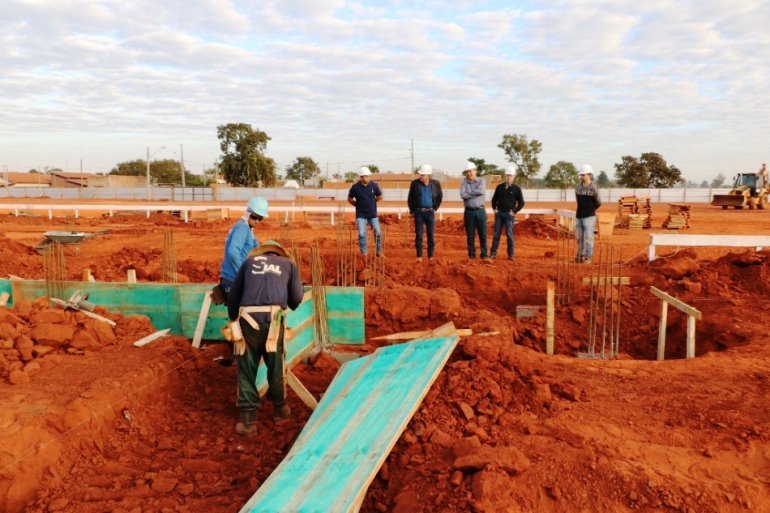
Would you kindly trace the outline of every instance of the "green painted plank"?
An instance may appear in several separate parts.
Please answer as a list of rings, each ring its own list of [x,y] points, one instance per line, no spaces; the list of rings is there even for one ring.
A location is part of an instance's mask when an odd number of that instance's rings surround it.
[[[312,316],[314,312],[314,303],[312,297],[300,303],[297,309],[288,313],[286,320],[286,326],[289,328],[293,328],[302,324],[304,321]]]
[[[326,293],[327,309],[334,311],[349,311],[356,312],[362,310],[364,303],[364,289],[361,287],[334,287],[330,286],[326,288]]]
[[[364,289],[360,287],[325,287],[329,334],[331,344],[362,345],[365,341],[364,300]]]
[[[365,327],[360,319],[337,319],[330,317],[328,320],[330,339],[331,344],[352,345],[359,345],[364,343],[365,339]]]
[[[458,337],[454,335],[380,348],[374,354],[347,363],[343,365],[287,456],[249,501],[240,509],[241,513],[296,512],[345,512],[354,511],[362,494],[385,459],[457,344]]]

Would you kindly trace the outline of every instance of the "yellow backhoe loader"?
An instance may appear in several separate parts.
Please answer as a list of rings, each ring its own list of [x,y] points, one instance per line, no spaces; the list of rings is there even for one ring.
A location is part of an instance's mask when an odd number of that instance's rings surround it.
[[[715,206],[721,206],[724,210],[731,206],[737,209],[743,209],[746,205],[750,209],[764,209],[768,199],[768,181],[767,176],[761,173],[740,173],[736,176],[732,189],[728,194],[720,195],[714,195],[711,204]]]

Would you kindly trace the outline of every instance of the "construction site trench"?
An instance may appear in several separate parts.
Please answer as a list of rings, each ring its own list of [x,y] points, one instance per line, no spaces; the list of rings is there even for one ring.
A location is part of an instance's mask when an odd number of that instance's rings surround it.
[[[339,256],[351,246],[350,222],[333,226],[295,218],[289,225],[271,218],[257,226],[258,239],[278,239],[296,250],[306,284],[312,282],[311,246],[318,249],[327,284],[364,285],[365,345],[332,350],[366,355],[385,343],[374,338],[400,332],[429,330],[449,321],[473,333],[461,341],[370,486],[361,512],[469,511],[630,511],[713,512],[770,511],[769,338],[765,310],[770,304],[770,251],[732,248],[668,248],[652,263],[646,259],[649,230],[615,230],[611,239],[596,241],[623,266],[611,266],[629,282],[615,288],[609,306],[596,303],[589,283],[599,265],[569,265],[570,295],[563,281],[566,243],[553,217],[517,221],[515,260],[467,261],[462,219],[449,217],[437,223],[437,261],[415,263],[411,219],[384,216],[385,260],[356,258],[341,270]],[[291,391],[292,418],[286,423],[274,425],[269,402],[260,410],[258,436],[244,438],[235,434],[235,373],[226,344],[212,343],[195,350],[186,337],[168,336],[139,349],[133,342],[162,328],[141,315],[123,316],[98,308],[96,312],[115,321],[115,327],[51,305],[47,299],[29,299],[0,311],[0,510],[11,512],[237,512],[288,452],[311,413]],[[62,246],[65,280],[81,281],[86,268],[98,282],[124,282],[131,269],[139,282],[215,283],[225,237],[234,219],[209,220],[156,214],[108,217],[0,217],[0,278],[45,279],[47,266],[38,247],[47,230],[76,230],[95,234],[80,243]],[[770,227],[766,212],[695,206],[690,233],[764,235]],[[664,361],[656,361],[662,302],[649,289],[655,287],[701,311],[695,332],[695,358],[686,359],[687,314],[669,308]],[[299,363],[293,371],[314,396],[321,397],[341,364],[324,351]],[[604,316],[617,331],[618,356],[612,359],[588,358],[593,308],[601,309],[597,347],[601,347]],[[554,356],[546,356],[546,283],[559,281],[555,306]],[[661,207],[652,213],[658,227],[666,214]]]

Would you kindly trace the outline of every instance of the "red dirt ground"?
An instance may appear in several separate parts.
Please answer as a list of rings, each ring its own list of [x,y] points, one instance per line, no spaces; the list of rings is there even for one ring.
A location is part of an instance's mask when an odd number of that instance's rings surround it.
[[[553,220],[519,222],[516,227],[516,261],[465,261],[464,234],[458,218],[438,223],[437,263],[415,263],[408,220],[385,219],[386,265],[383,289],[366,288],[367,337],[435,327],[449,320],[476,333],[462,341],[369,489],[362,511],[429,512],[437,511],[648,512],[770,512],[770,344],[766,310],[770,303],[770,251],[660,248],[658,261],[646,262],[647,231],[616,230],[611,242],[624,253],[623,273],[632,283],[623,288],[620,358],[608,361],[573,357],[586,349],[588,292],[581,288],[572,304],[556,307],[556,357],[544,356],[545,314],[516,321],[516,305],[545,303],[545,282],[556,274]],[[114,330],[80,315],[50,308],[45,300],[0,309],[0,510],[11,512],[236,512],[285,455],[310,413],[291,392],[292,421],[275,427],[268,404],[260,413],[260,436],[244,439],[234,434],[235,370],[215,363],[227,347],[216,344],[197,352],[182,337],[166,337],[139,350],[130,343],[156,330],[145,317],[104,314],[118,322]],[[233,220],[181,222],[177,217],[154,214],[149,221],[143,216],[56,219],[0,217],[0,275],[42,278],[42,259],[34,248],[48,229],[104,232],[66,250],[67,277],[79,280],[85,267],[100,281],[121,281],[132,267],[141,281],[160,281],[164,231],[173,229],[179,281],[215,282],[224,238]],[[770,212],[728,211],[695,204],[690,234],[768,234]],[[701,310],[704,319],[697,324],[697,358],[684,361],[685,315],[669,308],[667,361],[655,362],[660,301],[648,291],[652,284]],[[335,228],[308,224],[297,217],[292,232],[307,274],[312,241],[323,247],[327,278],[334,272]],[[322,394],[339,366],[333,359],[322,355],[294,369],[313,394]],[[282,238],[281,222],[272,219],[257,228],[259,239]],[[652,232],[659,232],[668,207],[655,205]]]

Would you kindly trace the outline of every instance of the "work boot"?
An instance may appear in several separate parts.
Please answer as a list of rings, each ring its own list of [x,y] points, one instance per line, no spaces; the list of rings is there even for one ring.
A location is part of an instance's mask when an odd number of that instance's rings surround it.
[[[290,406],[286,403],[282,403],[284,404],[274,406],[274,410],[273,417],[275,421],[279,421],[287,419],[290,416],[291,412]]]
[[[239,412],[239,422],[236,424],[235,429],[236,433],[243,436],[249,436],[257,433],[257,428],[256,424],[257,416],[257,410],[254,408],[242,408]]]

